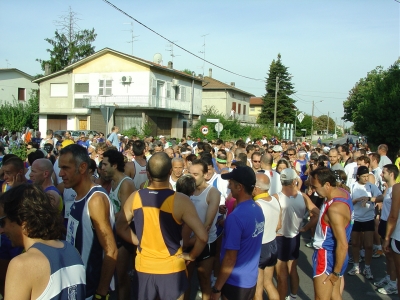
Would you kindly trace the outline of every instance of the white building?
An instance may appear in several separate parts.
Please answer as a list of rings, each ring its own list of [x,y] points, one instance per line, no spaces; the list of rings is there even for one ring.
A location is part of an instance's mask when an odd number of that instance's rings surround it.
[[[4,69],[0,69],[0,105],[7,103],[13,104],[15,103],[28,101],[30,97],[31,91],[39,88],[38,83],[33,83],[32,81],[34,78],[30,75],[19,70],[15,68],[8,68]]]

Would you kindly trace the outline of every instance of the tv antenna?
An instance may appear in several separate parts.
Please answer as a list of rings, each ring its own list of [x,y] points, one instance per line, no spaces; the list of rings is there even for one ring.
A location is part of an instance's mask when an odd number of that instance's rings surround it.
[[[179,56],[181,55],[175,55],[174,52],[173,45],[174,47],[173,43],[179,42],[177,41],[171,41],[174,42],[169,44],[166,46],[170,48],[165,50],[168,51],[172,54],[170,54],[171,58],[171,62],[173,62],[174,57]]]
[[[10,64],[8,59],[5,59],[6,63],[6,68],[10,68],[8,67],[12,64]]]
[[[126,43],[131,43],[131,54],[133,57],[133,49],[134,45],[133,45],[135,41],[139,41],[138,40],[134,38],[139,37],[139,35],[135,36],[134,33],[134,26],[133,22],[129,22],[131,23],[123,23],[125,24],[129,24],[131,25],[131,29],[127,30],[123,30],[126,31],[130,31],[131,33],[131,40]]]
[[[206,50],[206,36],[210,34],[205,34],[200,37],[203,37],[203,44],[202,46],[203,50],[198,52],[203,54],[203,63],[202,68],[201,66],[203,72],[202,73],[204,77],[205,64]]]

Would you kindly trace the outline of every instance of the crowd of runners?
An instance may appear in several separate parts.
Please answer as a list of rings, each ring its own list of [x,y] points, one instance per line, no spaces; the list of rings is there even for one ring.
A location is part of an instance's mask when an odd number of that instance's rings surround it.
[[[118,126],[113,126],[111,134],[82,134],[74,138],[68,130],[61,136],[48,129],[43,139],[40,132],[28,130],[22,135],[4,132],[0,138],[1,189],[0,204],[0,293],[6,299],[165,299],[190,299],[193,276],[198,278],[198,295],[203,299],[263,299],[267,293],[268,299],[296,299],[301,283],[297,270],[302,232],[311,232],[312,238],[306,246],[314,249],[312,274],[316,299],[342,299],[346,276],[363,276],[372,282],[381,294],[397,294],[400,271],[400,223],[398,218],[400,206],[399,158],[394,163],[387,157],[388,147],[381,144],[373,153],[364,139],[337,145],[288,141],[266,136],[260,139],[245,138],[234,141],[193,139],[189,136],[180,139],[148,136],[142,139],[120,135]],[[380,279],[374,278],[371,260],[385,255],[387,276]],[[11,153],[13,148],[26,149],[26,161]]]

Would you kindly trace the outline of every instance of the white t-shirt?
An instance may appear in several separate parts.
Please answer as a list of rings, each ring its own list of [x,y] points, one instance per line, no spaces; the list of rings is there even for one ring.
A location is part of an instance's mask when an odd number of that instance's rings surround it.
[[[369,201],[367,202],[365,207],[363,206],[361,201],[354,204],[354,220],[360,222],[364,222],[369,221],[374,219],[375,215],[375,206],[373,202]],[[362,185],[357,182],[351,187],[351,195],[352,199],[356,199],[362,197],[375,197],[382,194],[381,193],[378,188],[374,185],[368,182],[364,185]]]
[[[392,203],[392,187],[389,187],[386,192],[386,194],[383,200],[382,210],[381,215],[381,220],[386,221],[388,220],[389,215]]]
[[[344,173],[345,172],[347,176],[347,180],[346,184],[349,188],[350,187],[357,181],[356,177],[358,166],[357,167],[357,162],[353,162],[348,164],[347,164],[344,169]]]
[[[265,170],[265,174],[269,177],[270,181],[270,188],[268,192],[271,195],[273,195],[282,191],[282,186],[280,178],[280,174],[273,170]]]

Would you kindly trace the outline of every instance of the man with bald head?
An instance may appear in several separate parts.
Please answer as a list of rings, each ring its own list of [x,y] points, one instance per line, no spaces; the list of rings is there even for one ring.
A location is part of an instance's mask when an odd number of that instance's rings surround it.
[[[186,261],[194,261],[203,250],[208,240],[208,234],[199,217],[194,206],[188,196],[174,191],[169,188],[169,178],[172,167],[171,160],[165,152],[160,152],[152,155],[147,166],[148,172],[151,179],[151,185],[147,188],[136,191],[128,198],[122,208],[117,220],[116,227],[118,235],[128,242],[137,245],[137,255],[135,261],[135,267],[138,278],[138,294],[135,299],[183,299],[184,293],[189,285],[186,273]],[[190,253],[183,253],[180,241],[182,237],[182,226],[184,222],[193,232],[196,238],[195,243]],[[128,227],[134,218],[136,234]]]
[[[60,191],[53,185],[51,178],[54,171],[53,166],[50,160],[46,158],[42,158],[40,159],[36,159],[31,166],[30,179],[34,184],[41,186],[45,193],[49,195],[53,205],[58,208],[61,213],[63,209],[63,203]]]
[[[276,197],[276,194],[271,196],[268,192],[270,185],[270,180],[268,176],[262,173],[256,173],[256,184],[253,191],[253,198],[261,208],[263,212],[265,220],[269,221],[264,223],[264,228],[260,258],[258,269],[258,276],[255,296],[254,300],[262,300],[264,288],[266,289],[269,299],[279,299],[279,295],[276,287],[273,282],[274,267],[277,262],[277,254],[276,233],[281,226],[281,208],[279,202]]]
[[[273,156],[269,153],[266,152],[266,153],[261,156],[261,170],[258,170],[259,173],[263,173],[267,175],[270,180],[270,184],[269,193],[271,194],[275,194],[281,191],[282,190],[282,186],[279,173],[272,169],[273,160]]]

